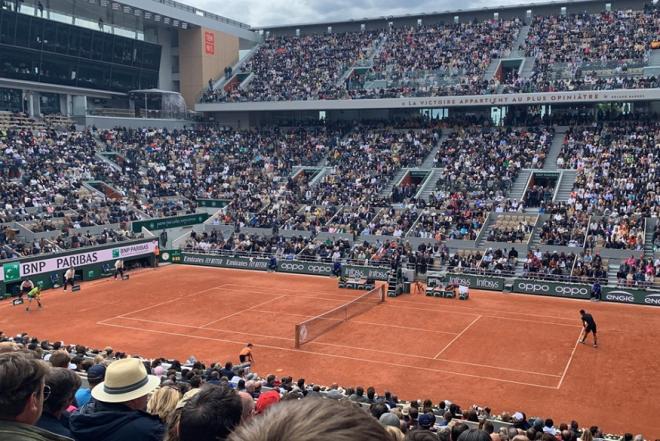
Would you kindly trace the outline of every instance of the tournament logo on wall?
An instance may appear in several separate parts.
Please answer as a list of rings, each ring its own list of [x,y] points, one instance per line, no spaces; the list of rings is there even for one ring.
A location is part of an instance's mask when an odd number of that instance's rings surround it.
[[[215,53],[215,34],[212,32],[208,32],[208,31],[204,33],[204,38],[205,54],[208,55],[214,55]]]

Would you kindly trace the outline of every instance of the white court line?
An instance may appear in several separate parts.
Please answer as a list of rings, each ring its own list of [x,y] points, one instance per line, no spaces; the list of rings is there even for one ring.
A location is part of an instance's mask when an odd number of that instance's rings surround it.
[[[229,330],[220,329],[214,328],[203,328],[198,326],[176,323],[152,320],[146,319],[142,319],[130,317],[121,317],[120,320],[129,320],[142,322],[153,323],[172,326],[176,326],[198,330],[219,331],[238,334],[255,336],[267,338],[282,339],[280,340],[294,341],[294,338],[280,337],[276,336],[259,334],[252,332],[248,332]],[[101,322],[97,322],[97,324],[108,324],[106,319]],[[111,320],[115,320],[118,318],[108,319]]]
[[[571,354],[568,361],[562,374],[559,382],[557,386],[558,390],[561,386],[568,371],[573,359],[574,355],[579,344],[580,338],[582,337],[582,333],[583,331],[581,330]]]
[[[196,292],[192,294],[184,295],[165,301],[142,308],[113,317],[111,318],[124,318],[124,316],[141,312],[160,306],[166,304],[174,302],[185,298],[189,299],[191,297],[196,296],[203,293],[226,286],[226,283],[221,285],[216,286],[200,291]]]
[[[479,315],[458,334],[441,350],[432,358],[437,359],[438,355],[439,356],[447,349],[459,338],[473,325],[483,316]]]
[[[537,375],[560,378],[560,375],[550,374],[511,368],[474,363],[458,361],[447,359],[441,359],[407,353],[403,353],[391,351],[385,351],[376,349],[345,345],[318,341],[319,340],[315,340],[307,344],[315,344],[334,347],[375,352],[391,355],[396,355],[421,359],[440,361],[457,364],[467,365],[486,368]],[[129,320],[159,324],[171,326],[177,326],[185,328],[231,333],[283,340],[294,341],[293,338],[280,337],[269,335],[258,334],[253,332],[248,332],[236,331],[228,329],[210,328],[182,324],[170,322],[133,318],[131,317],[121,317],[122,320]],[[109,324],[100,322],[96,324]]]
[[[401,303],[413,304],[418,305],[418,302],[397,299],[394,301],[386,301],[385,305],[392,308],[411,309],[445,313],[449,311],[455,314],[468,315],[478,315],[478,310],[485,310],[494,313],[505,314],[507,317],[491,314],[480,314],[485,317],[530,322],[538,324],[547,324],[561,326],[578,327],[578,325],[520,318],[511,318],[512,314],[525,317],[538,317],[559,320],[570,320],[561,317],[537,314],[517,313],[513,313],[506,311],[493,310],[489,308],[473,308],[457,305],[443,304],[443,306],[450,308],[458,308],[468,310],[465,312],[448,309],[426,308],[407,306],[400,306]],[[309,298],[332,301],[337,300],[345,300],[341,299],[304,295],[296,295],[291,297],[304,298]],[[234,284],[228,284],[225,286],[235,286],[241,289],[268,289],[260,286],[249,286]],[[287,291],[300,292],[300,290],[287,289],[283,288],[274,288],[273,291]],[[343,295],[342,293],[330,292],[324,292],[323,294]],[[356,296],[351,297],[356,299]]]
[[[390,328],[394,328],[417,331],[424,332],[438,333],[450,335],[455,335],[458,333],[453,332],[434,330],[406,326],[396,325],[384,323],[379,323],[357,320],[350,319],[350,323],[364,324],[368,325],[385,327]],[[285,312],[277,311],[262,310],[258,312],[267,313],[271,313],[280,315],[284,315],[300,317],[305,318],[311,318],[314,316],[308,315]]]
[[[517,321],[528,322],[538,324],[555,325],[559,326],[574,327],[583,327],[576,324],[572,325],[568,324],[551,322],[527,319],[514,318],[510,317],[504,317],[486,314],[481,314],[480,317],[503,319],[505,319],[508,321]],[[480,315],[475,313],[462,312],[445,310],[430,308],[425,308],[406,306],[401,306],[400,309],[422,310],[423,311],[443,313],[451,312],[452,314],[471,315]],[[384,305],[388,307],[397,308],[396,306],[386,302]]]
[[[484,379],[494,381],[542,388],[546,389],[557,390],[557,387],[536,384],[477,375],[467,374],[463,372],[458,372],[440,369],[429,368],[418,366],[390,362],[376,361],[365,359],[341,355],[336,355],[298,349],[294,349],[270,345],[259,344],[258,347],[290,352],[307,354],[332,358],[337,358],[357,361],[361,363],[367,363],[412,369],[421,370],[437,373],[445,373],[472,378]],[[99,322],[98,324],[107,326],[153,333],[206,340],[223,342],[241,345],[245,345],[245,341],[239,341],[184,334],[165,331],[160,331],[128,326]]]
[[[263,302],[248,308],[240,310],[234,313],[224,316],[220,318],[207,323],[203,325],[201,325],[200,330],[211,324],[230,318],[237,315],[257,308],[285,297],[288,295],[284,294],[279,296]]]

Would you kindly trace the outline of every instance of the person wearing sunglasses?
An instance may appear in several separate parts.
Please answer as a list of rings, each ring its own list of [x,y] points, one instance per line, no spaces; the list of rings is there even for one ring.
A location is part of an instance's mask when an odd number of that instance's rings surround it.
[[[72,439],[48,431],[35,426],[42,414],[44,402],[49,396],[51,392],[50,387],[45,384],[45,378],[49,371],[48,365],[42,361],[35,359],[28,354],[18,352],[0,353],[0,439],[16,441],[68,441]]]

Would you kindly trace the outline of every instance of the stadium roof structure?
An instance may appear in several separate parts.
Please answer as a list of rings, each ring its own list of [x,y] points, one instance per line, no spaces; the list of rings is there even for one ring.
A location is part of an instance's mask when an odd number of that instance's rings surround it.
[[[391,15],[375,17],[353,18],[342,20],[326,21],[304,22],[279,25],[277,24],[253,27],[254,30],[274,31],[272,30],[302,27],[329,26],[362,23],[366,24],[376,22],[380,23],[398,20],[412,20],[426,17],[469,14],[468,15],[498,12],[504,13],[508,11],[515,12],[528,9],[535,10],[540,10],[549,8],[554,9],[564,7],[569,7],[574,10],[596,4],[602,5],[611,1],[607,0],[561,0],[559,1],[550,1],[534,3],[517,3],[495,6],[459,9],[449,9],[441,11],[416,12],[400,15]],[[616,9],[625,9],[628,7],[637,7],[646,2],[638,0],[621,0],[616,2]]]
[[[96,23],[100,18],[104,19],[110,11],[115,12],[112,16],[113,25],[129,29],[135,26],[136,20],[153,25],[178,29],[188,29],[194,27],[202,27],[227,33],[248,41],[258,41],[259,37],[249,25],[223,16],[172,0],[49,0],[48,9],[66,14],[72,14],[76,17],[83,18]]]

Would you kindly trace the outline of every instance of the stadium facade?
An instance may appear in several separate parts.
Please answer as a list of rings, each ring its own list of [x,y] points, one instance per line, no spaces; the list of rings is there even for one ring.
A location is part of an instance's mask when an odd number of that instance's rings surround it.
[[[575,111],[576,107],[589,108],[594,112],[605,105],[659,111],[660,92],[659,88],[560,91],[527,93],[504,93],[393,97],[369,99],[325,99],[231,102],[200,102],[200,97],[210,89],[248,88],[256,73],[243,68],[268,38],[276,37],[369,32],[442,24],[467,23],[488,20],[516,20],[527,26],[535,17],[645,8],[648,3],[636,0],[615,2],[601,1],[561,2],[383,17],[355,20],[257,28],[174,1],[138,0],[125,1],[93,0],[5,1],[0,12],[0,110],[26,113],[35,116],[57,113],[67,116],[84,125],[144,125],[144,121],[131,121],[132,117],[168,118],[152,125],[180,126],[186,122],[187,109],[196,111],[196,117],[220,125],[244,127],[294,120],[379,119],[405,116],[422,111],[429,115],[489,114],[499,118],[512,112],[552,112]],[[521,75],[533,68],[534,60],[515,48],[504,56],[494,57],[483,76],[486,81],[516,70]],[[656,76],[660,70],[660,57],[656,55],[630,71],[636,75]],[[346,78],[369,70],[369,63],[342,67]]]

